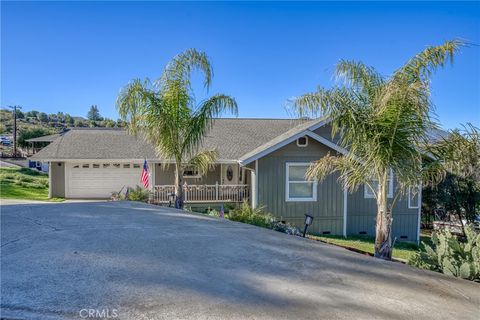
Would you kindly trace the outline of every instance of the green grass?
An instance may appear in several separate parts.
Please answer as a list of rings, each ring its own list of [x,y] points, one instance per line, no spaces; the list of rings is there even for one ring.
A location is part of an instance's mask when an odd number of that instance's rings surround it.
[[[39,172],[28,168],[0,168],[0,199],[19,199],[32,200],[55,201],[62,201],[63,199],[58,198],[48,199],[48,175]]]
[[[370,237],[362,236],[350,236],[346,238],[341,236],[321,235],[310,235],[309,237],[312,239],[321,241],[344,247],[363,251],[372,254],[374,253],[374,238]],[[394,246],[393,252],[392,254],[394,258],[407,262],[411,256],[417,251],[421,250],[421,246],[416,245],[415,243],[401,242],[397,241]],[[428,243],[430,242],[430,238],[428,234],[421,234],[421,241]]]

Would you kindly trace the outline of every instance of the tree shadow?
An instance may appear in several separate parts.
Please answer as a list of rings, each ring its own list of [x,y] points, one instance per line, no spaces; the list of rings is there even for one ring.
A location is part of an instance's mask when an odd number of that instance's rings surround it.
[[[2,262],[2,305],[34,307],[43,312],[53,312],[59,309],[66,314],[71,314],[85,307],[117,306],[125,317],[136,318],[141,315],[172,314],[176,317],[215,316],[285,318],[297,317],[314,319],[347,317],[404,319],[419,316],[458,316],[459,309],[467,319],[479,307],[478,285],[396,263],[383,261],[357,254],[338,247],[240,223],[153,206],[124,202],[113,203],[100,202],[20,206],[2,213],[8,215],[10,224],[12,215],[27,216],[41,225],[54,226],[58,231],[46,233],[39,232],[2,248],[8,255]],[[453,309],[445,306],[446,301]]]

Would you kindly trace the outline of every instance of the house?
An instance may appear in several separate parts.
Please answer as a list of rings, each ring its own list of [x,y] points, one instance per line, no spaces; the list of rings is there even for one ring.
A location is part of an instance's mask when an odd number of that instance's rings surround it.
[[[342,235],[375,235],[376,202],[368,188],[359,188],[355,193],[347,193],[337,181],[337,176],[331,175],[320,183],[305,180],[305,172],[311,162],[329,153],[342,154],[348,152],[337,145],[331,135],[331,127],[328,119],[304,120],[280,119],[238,119],[217,119],[203,142],[202,149],[217,149],[219,156],[216,165],[204,175],[199,175],[195,168],[188,168],[183,172],[186,203],[220,203],[249,201],[253,207],[261,206],[279,218],[299,226],[303,225],[305,212],[314,215],[314,221],[310,231],[323,234]],[[50,162],[50,195],[55,197],[78,198],[108,198],[112,192],[140,184],[140,175],[145,158],[151,169],[151,181],[154,203],[169,202],[169,196],[174,190],[174,165],[166,161],[160,161],[152,146],[141,138],[130,135],[122,129],[100,128],[74,128],[62,135],[31,158]],[[420,210],[421,196],[413,193],[397,201],[394,211],[393,235],[400,240],[419,241]],[[395,177],[391,176],[389,187],[391,193],[395,186]]]
[[[26,149],[27,151],[27,156],[31,156],[31,155],[36,153],[49,144],[69,130],[66,129],[60,133],[43,136],[29,139],[27,139],[28,145]],[[34,169],[44,172],[49,172],[49,166],[48,162],[45,162],[33,160],[28,159],[28,167]]]

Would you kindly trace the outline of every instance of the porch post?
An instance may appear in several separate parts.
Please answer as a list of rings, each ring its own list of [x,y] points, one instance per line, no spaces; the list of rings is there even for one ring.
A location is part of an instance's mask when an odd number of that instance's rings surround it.
[[[343,201],[343,236],[346,237],[347,235],[347,213],[348,195],[347,190],[348,189],[344,188]]]
[[[48,197],[51,198],[52,198],[52,172],[51,168],[52,166],[52,162],[48,162],[49,167],[48,170],[49,180],[49,184]]]
[[[422,186],[420,183],[419,187],[418,202],[419,203],[418,212],[417,231],[417,245],[421,244],[420,243],[420,239],[421,223],[421,218],[422,200]]]
[[[258,205],[258,160],[256,160],[255,163],[255,170],[251,170],[250,173],[251,171],[251,202],[252,208],[256,208]]]
[[[219,196],[219,186],[218,181],[216,181],[215,188],[215,200],[217,200],[218,202]]]

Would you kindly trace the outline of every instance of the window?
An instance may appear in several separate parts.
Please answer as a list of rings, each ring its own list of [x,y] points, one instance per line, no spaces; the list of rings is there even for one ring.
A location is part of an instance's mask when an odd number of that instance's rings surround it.
[[[420,202],[421,190],[419,186],[412,186],[408,188],[408,208],[411,209],[418,209],[420,206]]]
[[[140,164],[133,164],[133,168],[140,168]]]
[[[393,173],[391,169],[387,181],[388,185],[387,194],[388,199],[393,197]],[[365,184],[364,187],[364,198],[374,198],[374,195],[370,187]],[[375,180],[370,183],[373,188],[377,190],[378,185],[378,181]]]
[[[229,165],[227,168],[226,173],[226,177],[229,182],[233,180],[233,176],[234,174],[232,166]]]
[[[89,164],[82,164],[82,168],[89,168]]]
[[[94,164],[93,163],[92,168],[100,168],[100,165],[98,164]]]
[[[183,177],[186,178],[200,178],[199,172],[195,168],[189,167],[188,167],[183,170]]]
[[[104,163],[103,166],[103,168],[109,168],[110,166],[110,164],[108,163]]]
[[[123,164],[123,168],[130,168],[130,164]]]
[[[79,168],[79,165],[74,165],[73,168]]]
[[[304,136],[297,139],[297,146],[300,147],[304,147],[308,146],[308,137],[306,136]]]
[[[114,163],[113,166],[115,168],[120,168],[120,164],[118,163]]]
[[[310,165],[310,163],[286,163],[286,201],[317,201],[317,182],[313,181],[309,181],[305,178],[306,172]]]

